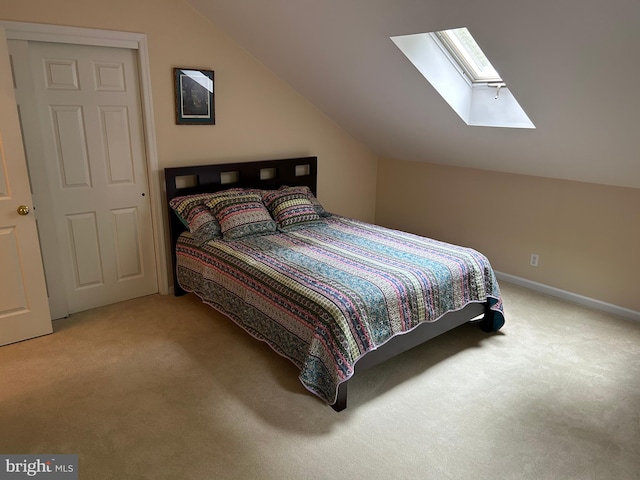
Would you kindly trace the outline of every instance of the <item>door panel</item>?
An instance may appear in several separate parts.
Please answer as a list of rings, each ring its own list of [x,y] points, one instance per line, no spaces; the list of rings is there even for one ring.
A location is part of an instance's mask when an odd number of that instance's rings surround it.
[[[136,208],[126,208],[112,211],[114,228],[114,245],[116,246],[117,270],[117,276],[118,280],[125,280],[129,278],[139,277],[144,275],[143,266],[143,259],[138,232],[138,228],[139,222]]]
[[[9,196],[7,183],[4,172],[6,170],[6,166],[4,164],[4,158],[2,158],[3,162],[0,169],[0,198],[5,199]]]
[[[128,123],[129,113],[126,107],[122,106],[114,107],[100,107],[100,117],[103,135],[105,158],[108,168],[108,182],[112,184],[135,184],[134,174],[133,159],[131,153],[131,140],[129,134],[129,125]]]
[[[72,90],[79,90],[79,84],[77,68],[77,64],[75,60],[44,59],[43,63],[44,67],[46,88],[49,89]]]
[[[3,268],[2,276],[4,277],[3,287],[0,291],[0,317],[7,315],[21,313],[25,312],[28,308],[24,288],[25,280],[22,272],[23,270],[20,259],[20,251],[15,227],[0,229],[0,264]]]
[[[101,91],[126,91],[125,84],[125,76],[123,63],[116,63],[94,62],[96,85],[96,90]]]
[[[95,286],[104,285],[96,216],[95,212],[91,212],[66,216],[67,220],[70,244],[72,254],[71,258],[75,281],[74,285],[76,289],[80,289]]]
[[[26,215],[19,215],[17,209],[22,205],[28,206],[32,211],[32,202],[26,163],[19,124],[8,50],[3,28],[0,28],[0,107],[0,266],[0,346],[52,332],[46,289],[36,227],[36,220],[32,212]]]
[[[62,188],[91,187],[91,180],[86,138],[84,127],[85,123],[81,106],[50,106],[51,129],[53,136],[52,140],[55,146],[55,156],[59,167],[57,171]]]

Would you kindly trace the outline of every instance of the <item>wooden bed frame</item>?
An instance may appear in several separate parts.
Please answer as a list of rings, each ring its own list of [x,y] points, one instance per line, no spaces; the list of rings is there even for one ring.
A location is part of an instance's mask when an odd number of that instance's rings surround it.
[[[165,168],[165,178],[167,201],[177,196],[224,190],[230,188],[247,188],[276,189],[282,185],[295,186],[307,186],[317,196],[317,157],[294,158],[237,163]],[[395,336],[377,349],[366,354],[357,361],[353,373],[361,372],[404,352],[433,338],[483,315],[483,319],[479,323],[483,331],[491,331],[492,316],[488,303],[471,303],[461,310],[448,313],[435,322],[421,324],[409,333]],[[187,293],[178,285],[176,271],[176,243],[179,236],[186,228],[168,206],[174,290],[176,296]],[[339,385],[336,404],[331,405],[334,410],[340,411],[347,407],[347,390],[348,380]]]

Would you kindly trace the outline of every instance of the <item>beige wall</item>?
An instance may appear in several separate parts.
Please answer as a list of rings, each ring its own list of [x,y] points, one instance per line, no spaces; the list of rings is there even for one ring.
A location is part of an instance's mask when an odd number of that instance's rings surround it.
[[[475,248],[488,256],[495,270],[640,312],[640,189],[608,186],[429,164],[381,159],[379,163],[376,220],[383,225]],[[540,254],[539,267],[529,267],[530,253]]]
[[[159,167],[308,155],[319,156],[319,198],[330,211],[477,248],[487,254],[496,270],[639,311],[640,305],[638,274],[640,267],[640,190],[407,162],[379,161],[376,196],[376,157],[230,39],[181,0],[0,0],[0,19],[146,33],[148,40]],[[216,126],[176,126],[174,120],[172,68],[180,65],[216,70]],[[531,252],[540,254],[539,268],[528,267]]]
[[[279,158],[298,156],[318,156],[319,168],[318,197],[328,210],[368,221],[374,221],[377,158],[305,99],[242,49],[214,25],[181,0],[0,0],[0,19],[4,20],[72,26],[143,33],[147,34],[159,167]],[[216,126],[175,126],[172,67],[195,67],[215,70],[215,84]]]

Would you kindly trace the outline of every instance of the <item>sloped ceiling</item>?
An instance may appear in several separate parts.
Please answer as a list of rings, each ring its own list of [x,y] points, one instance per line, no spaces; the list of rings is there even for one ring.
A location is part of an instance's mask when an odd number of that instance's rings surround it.
[[[368,0],[187,0],[192,6],[326,114],[380,156],[640,188],[640,0],[632,0]],[[390,36],[439,30],[463,26],[468,27],[537,128],[529,130],[466,126],[390,40]]]

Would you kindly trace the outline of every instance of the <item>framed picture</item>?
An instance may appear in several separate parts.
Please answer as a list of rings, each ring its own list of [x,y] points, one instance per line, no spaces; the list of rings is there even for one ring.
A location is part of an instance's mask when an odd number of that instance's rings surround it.
[[[176,124],[204,124],[215,125],[214,87],[214,71],[184,68],[174,68],[176,119]]]

